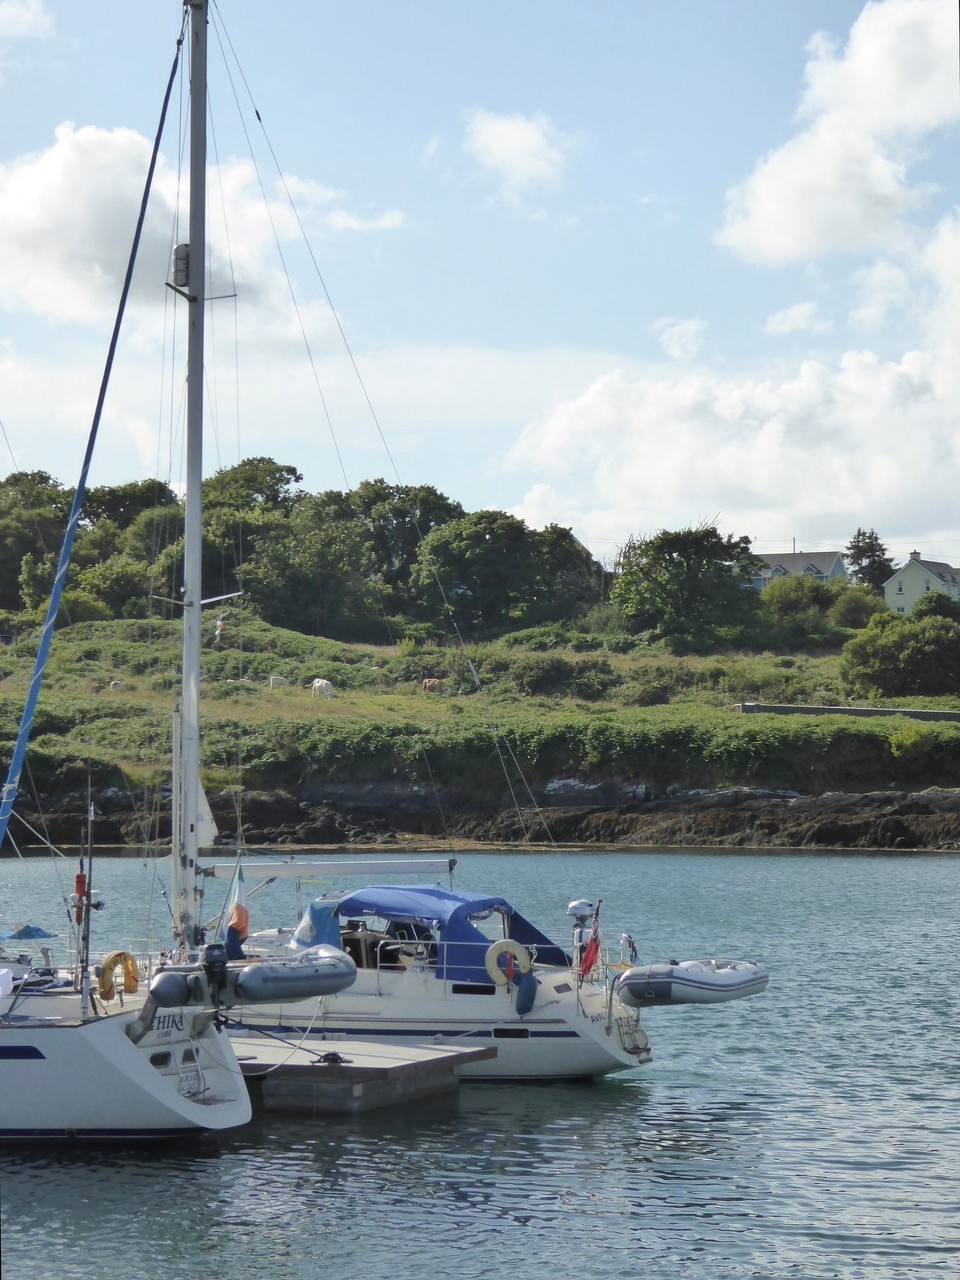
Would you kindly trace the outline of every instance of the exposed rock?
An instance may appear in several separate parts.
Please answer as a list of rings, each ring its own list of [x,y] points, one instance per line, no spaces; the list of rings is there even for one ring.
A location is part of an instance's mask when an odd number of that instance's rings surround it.
[[[247,845],[320,846],[388,846],[453,841],[513,846],[716,848],[960,850],[960,790],[932,789],[919,793],[892,792],[801,794],[745,789],[680,791],[653,796],[640,787],[606,787],[589,795],[593,803],[569,802],[578,790],[567,785],[545,792],[537,809],[477,811],[460,795],[429,796],[420,789],[391,783],[383,789],[368,785],[337,789],[337,793],[300,795],[285,791],[224,793],[210,800],[225,843],[235,842],[239,829]],[[98,844],[141,845],[151,839],[169,840],[169,816],[149,823],[130,795],[114,790],[95,796],[95,839]],[[85,833],[87,797],[78,793],[58,796],[44,806],[44,817],[24,811],[24,817],[57,844],[79,844]]]

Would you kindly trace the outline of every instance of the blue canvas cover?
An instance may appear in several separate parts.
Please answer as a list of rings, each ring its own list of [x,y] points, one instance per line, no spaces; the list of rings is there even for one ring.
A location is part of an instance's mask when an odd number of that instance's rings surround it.
[[[572,956],[542,932],[518,912],[514,911],[510,919],[509,937],[520,943],[533,953],[534,949],[539,963],[564,967],[569,967],[572,963]]]
[[[339,903],[338,914],[343,919],[373,915],[387,920],[421,922],[436,928],[440,945],[435,970],[438,979],[490,983],[484,957],[491,941],[470,917],[485,917],[497,910],[504,918],[506,935],[530,948],[535,947],[538,961],[549,964],[570,965],[570,959],[565,952],[516,911],[503,896],[461,892],[434,885],[430,886],[371,886],[346,895]]]
[[[339,924],[335,914],[337,902],[323,899],[317,899],[310,903],[305,913],[294,932],[288,947],[293,950],[300,948],[308,949],[325,943],[339,948],[341,944]]]
[[[42,927],[30,924],[19,925],[15,930],[0,930],[0,940],[30,940],[51,939],[59,935],[49,932]]]

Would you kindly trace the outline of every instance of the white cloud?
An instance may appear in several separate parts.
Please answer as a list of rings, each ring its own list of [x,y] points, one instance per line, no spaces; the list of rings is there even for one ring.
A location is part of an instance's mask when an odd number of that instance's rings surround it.
[[[780,336],[804,332],[828,332],[832,327],[831,322],[821,315],[818,302],[813,301],[799,303],[771,314],[764,323],[764,332],[774,336]]]
[[[957,352],[960,348],[960,213],[955,212],[943,220],[923,252],[921,262],[923,267],[936,282],[937,288],[936,296],[926,314],[924,327],[927,345],[936,358],[943,382],[953,396],[953,414],[955,422],[957,406],[960,402],[960,363],[957,359]]]
[[[794,137],[759,161],[750,177],[727,192],[726,220],[717,240],[749,261],[778,264],[807,260],[831,252],[862,252],[905,245],[910,217],[926,195],[923,186],[910,186],[909,169],[920,158],[926,136],[960,118],[956,81],[956,5],[950,0],[886,0],[867,4],[851,30],[846,48],[839,53],[823,35],[811,41],[805,91],[798,116],[803,126]]]
[[[0,306],[10,311],[23,311],[62,322],[102,322],[113,315],[126,266],[151,148],[145,138],[130,129],[108,130],[60,124],[51,148],[0,167],[0,239],[6,247],[6,268]],[[284,291],[274,251],[275,238],[295,241],[300,235],[297,217],[280,187],[265,200],[253,164],[236,160],[220,165],[209,199],[213,293],[223,293],[240,281],[248,303]],[[177,201],[184,199],[183,185],[160,157],[140,251],[132,305],[158,312],[163,300]],[[285,184],[309,233],[393,231],[405,223],[399,210],[364,216],[347,209],[342,192],[291,176]],[[229,239],[219,210],[229,208]]]
[[[438,135],[434,135],[428,141],[422,149],[420,159],[423,167],[429,169],[433,168],[438,164],[444,148],[443,139]]]
[[[21,310],[58,320],[103,320],[116,306],[149,157],[149,146],[141,136],[128,129],[109,131],[63,124],[57,129],[55,144],[48,150],[0,167],[0,239],[6,247],[5,279],[0,304],[8,310]],[[169,234],[154,217],[146,228],[144,251],[147,258],[164,263],[168,255]]]
[[[467,154],[488,174],[498,182],[504,195],[515,199],[532,189],[556,187],[560,182],[579,144],[576,138],[559,132],[545,115],[501,115],[477,108],[468,114],[463,146]]]
[[[391,210],[384,213],[370,216],[359,215],[343,210],[333,210],[328,217],[325,224],[332,230],[339,231],[370,232],[400,230],[405,224],[404,214],[398,210]]]
[[[642,209],[657,214],[660,223],[665,226],[677,223],[677,214],[673,206],[673,202],[667,197],[658,193],[650,192],[639,196],[636,200],[636,204]]]
[[[42,0],[0,0],[0,42],[26,38],[44,38],[52,34],[54,29],[53,19]]]
[[[650,326],[650,330],[658,340],[662,348],[670,358],[677,360],[692,360],[699,354],[707,327],[706,322],[699,317],[681,321],[670,317],[664,317],[657,320]]]
[[[898,311],[910,302],[912,295],[912,272],[888,260],[878,260],[870,266],[856,273],[853,280],[856,296],[856,301],[849,313],[849,322],[855,328],[871,332],[877,331]]]
[[[608,539],[614,527],[620,544],[633,532],[683,526],[719,511],[729,531],[770,539],[804,533],[818,541],[844,538],[865,521],[890,536],[906,528],[950,528],[955,518],[955,484],[960,448],[954,424],[955,377],[931,354],[912,351],[897,361],[883,361],[871,352],[848,351],[833,366],[808,360],[794,371],[721,377],[711,372],[610,372],[524,430],[509,459],[518,471],[534,470],[538,480],[517,510],[525,518],[545,519],[545,484],[561,495],[570,493],[583,519],[577,533],[585,540]]]

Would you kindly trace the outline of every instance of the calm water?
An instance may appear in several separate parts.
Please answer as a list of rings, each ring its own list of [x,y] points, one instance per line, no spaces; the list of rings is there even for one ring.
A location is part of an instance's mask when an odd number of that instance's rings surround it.
[[[141,1277],[145,1280],[388,1277],[643,1277],[647,1280],[747,1280],[960,1276],[960,1031],[957,1014],[960,857],[593,854],[548,856],[464,855],[456,877],[460,887],[502,891],[549,930],[566,933],[565,906],[574,897],[603,896],[602,924],[609,940],[631,930],[645,959],[721,954],[762,960],[774,975],[764,996],[722,1006],[647,1011],[655,1064],[585,1087],[464,1086],[456,1099],[358,1118],[307,1122],[269,1117],[230,1137],[201,1139],[191,1150],[0,1151],[3,1275],[23,1280]],[[111,904],[96,919],[101,946],[149,937],[141,901],[161,902],[153,872],[139,863],[102,860],[96,875]],[[51,864],[2,862],[0,866],[0,918],[60,926]],[[289,884],[253,903],[254,927],[294,918]]]

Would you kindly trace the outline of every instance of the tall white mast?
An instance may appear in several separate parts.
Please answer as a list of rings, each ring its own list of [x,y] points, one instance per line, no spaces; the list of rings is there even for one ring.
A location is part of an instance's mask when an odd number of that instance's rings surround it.
[[[205,297],[205,258],[206,110],[207,84],[207,0],[183,0],[190,10],[190,201],[186,287],[189,315],[183,602],[183,632],[180,771],[173,784],[180,789],[178,931],[182,945],[189,949],[199,946],[199,894],[198,843],[200,744],[200,678],[201,622],[203,381]]]

